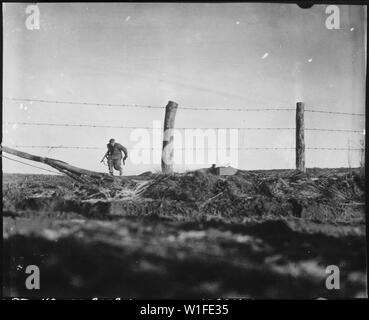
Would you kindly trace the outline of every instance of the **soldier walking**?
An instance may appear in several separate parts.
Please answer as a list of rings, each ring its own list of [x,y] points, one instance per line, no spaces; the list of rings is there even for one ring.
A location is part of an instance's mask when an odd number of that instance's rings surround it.
[[[123,170],[121,164],[122,159],[123,158],[123,162],[124,165],[125,163],[126,158],[127,160],[128,154],[127,149],[112,138],[107,145],[108,150],[107,151],[101,161],[102,163],[106,157],[108,161],[109,172],[113,177],[113,169],[119,171],[119,175],[122,176],[123,172]],[[124,153],[124,158],[122,156],[122,152]]]

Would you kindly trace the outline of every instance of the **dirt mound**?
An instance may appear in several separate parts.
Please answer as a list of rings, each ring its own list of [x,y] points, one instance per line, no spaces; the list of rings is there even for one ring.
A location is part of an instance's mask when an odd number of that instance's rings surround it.
[[[130,298],[283,298],[348,298],[365,296],[366,270],[364,191],[365,178],[356,171],[315,169],[304,174],[292,170],[240,171],[234,176],[220,176],[200,171],[169,175],[146,173],[142,176],[117,177],[113,183],[96,186],[77,183],[67,177],[20,175],[3,175],[4,269],[8,276],[3,291],[10,295],[36,295],[53,297],[104,296]],[[31,263],[40,266],[43,276],[42,290],[35,293],[24,289],[24,268]],[[341,290],[327,290],[324,285],[326,267],[333,264],[339,266],[341,271]]]
[[[215,184],[218,180],[216,176],[196,171],[184,174],[162,175],[157,175],[150,183],[141,194],[142,197],[157,199],[167,199],[185,201],[189,201],[191,202],[204,200],[208,195],[212,195]]]
[[[4,183],[3,208],[8,215],[12,212],[29,210],[40,211],[50,210],[75,212],[89,216],[130,215],[156,214],[168,217],[188,216],[229,218],[241,221],[249,216],[273,216],[278,217],[289,216],[325,222],[363,221],[365,178],[356,173],[334,171],[316,176],[285,170],[284,171],[254,172],[239,171],[237,175],[224,177],[198,171],[172,175],[152,174],[149,178],[135,177],[127,177],[117,178],[114,183],[106,186],[82,185],[74,182],[70,184],[53,182],[48,180],[40,182],[26,178],[20,181]]]
[[[346,218],[350,221],[354,215],[361,216],[364,204],[364,178],[356,173],[351,173],[340,174],[336,172],[330,174],[320,175],[316,177],[293,171],[286,171],[261,175],[254,172],[241,172],[234,176],[222,177],[198,171],[184,174],[158,175],[140,191],[140,197],[161,200],[172,200],[195,204],[202,211],[212,214],[219,212],[223,215],[259,215],[292,216],[327,221],[327,219],[344,221]]]

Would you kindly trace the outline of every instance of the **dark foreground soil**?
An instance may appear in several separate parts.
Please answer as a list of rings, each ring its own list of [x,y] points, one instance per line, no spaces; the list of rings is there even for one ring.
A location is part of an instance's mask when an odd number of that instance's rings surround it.
[[[3,175],[4,294],[8,296],[69,298],[87,297],[157,298],[349,298],[366,296],[366,251],[364,190],[365,178],[358,170],[334,169],[310,169],[306,175],[287,170],[259,171],[239,171],[235,176],[221,177],[202,171],[167,176],[149,173],[138,176],[118,178],[110,185],[81,185],[64,176],[26,175]],[[40,269],[40,290],[27,290],[25,286],[26,275],[25,268],[29,265],[37,265]],[[340,273],[340,290],[326,289],[326,268],[331,265],[339,266]]]

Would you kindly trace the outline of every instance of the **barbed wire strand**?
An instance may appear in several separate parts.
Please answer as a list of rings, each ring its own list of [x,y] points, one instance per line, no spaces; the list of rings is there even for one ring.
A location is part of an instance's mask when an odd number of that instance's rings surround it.
[[[293,111],[296,109],[290,108],[244,108],[224,107],[211,108],[207,107],[202,108],[196,107],[181,107],[177,109],[180,110],[185,110],[204,111],[230,111],[249,112],[256,112],[275,111]]]
[[[122,107],[143,108],[147,108],[164,109],[164,106],[156,106],[133,104],[119,104],[103,103],[81,102],[65,101],[55,100],[37,99],[11,98],[5,97],[2,99],[10,101],[33,102],[45,103],[64,104],[79,105],[88,106],[111,107]],[[206,108],[198,107],[190,107],[182,106],[177,110],[188,110],[211,111],[252,111],[250,112],[257,111],[255,112],[262,111],[292,111],[296,109],[290,108],[252,108],[250,109],[230,107],[218,107],[214,108],[204,107]]]
[[[336,132],[348,132],[359,133],[363,133],[363,131],[361,130],[342,129],[332,129],[316,128],[306,128],[303,130],[310,131],[319,131]]]
[[[365,114],[357,113],[340,112],[332,111],[319,110],[312,108],[314,109],[305,109],[305,112],[319,113],[328,114],[347,115],[358,116],[365,116]]]
[[[164,109],[164,107],[160,106],[141,105],[137,104],[121,104],[101,103],[79,102],[67,101],[51,100],[39,99],[35,99],[13,98],[9,98],[5,97],[4,100],[12,101],[31,102],[47,103],[60,104],[82,105],[87,106],[116,107],[120,107],[145,108]]]
[[[118,126],[110,125],[88,124],[77,124],[59,123],[61,124],[55,123],[49,123],[27,122],[15,122],[9,121],[11,122],[5,122],[5,124],[12,125],[18,125],[41,126],[45,126],[78,127],[104,128],[134,129],[148,129],[163,130],[162,126],[156,128],[148,126]],[[225,129],[260,130],[293,130],[296,128],[291,128],[287,127],[283,128],[274,127],[276,128],[252,127],[177,127],[173,130],[179,129],[177,130],[194,129]]]
[[[36,166],[23,162],[22,161],[11,158],[8,157],[2,154],[0,156],[3,158],[5,158],[9,160],[11,160],[15,162],[21,163],[28,166],[42,170],[54,173],[55,174],[61,174],[58,172],[50,170],[40,167]]]
[[[234,148],[230,147],[222,148],[199,148],[193,147],[195,148],[173,148],[176,150],[294,150],[296,147],[246,147]],[[62,149],[76,149],[105,150],[106,148],[101,147],[79,146],[45,146],[39,145],[41,146],[21,145],[10,145],[10,147],[21,148],[29,148]],[[363,149],[359,148],[344,148],[314,147],[308,147],[304,149],[311,150],[344,150],[359,151]],[[145,150],[161,150],[161,148],[156,148],[153,147],[149,148],[138,148]],[[136,148],[131,148],[134,150]]]
[[[13,101],[32,102],[62,104],[80,105],[87,106],[112,107],[142,108],[164,109],[164,107],[162,106],[142,105],[138,104],[122,104],[102,103],[82,102],[68,101],[54,100],[40,99],[20,98],[16,98],[4,97],[3,100]],[[279,111],[295,111],[295,108],[250,108],[228,107],[218,107],[214,108],[204,107],[188,107],[184,106],[179,108],[178,110],[206,111],[228,111],[251,112],[256,112]],[[313,107],[308,107],[310,108],[304,110],[307,112],[318,113],[332,114],[341,115],[364,116],[366,114],[357,113],[341,112],[320,110]]]
[[[153,129],[153,127],[143,126],[117,126],[109,125],[79,124],[70,124],[64,123],[60,124],[54,123],[48,123],[28,122],[5,122],[5,124],[11,125],[42,126],[59,126],[64,127],[62,126],[69,127],[81,127],[102,128],[110,128],[131,129]],[[162,128],[157,128],[160,129]]]
[[[76,124],[70,124],[64,123],[60,124],[54,123],[48,123],[26,122],[5,122],[5,124],[12,125],[18,125],[41,126],[48,126],[71,127],[80,127],[103,128],[108,128],[131,129],[150,129],[163,130],[160,127],[156,128],[146,126],[116,126],[110,125]],[[177,127],[173,130],[200,129],[213,129],[217,130],[222,129],[227,129],[250,130],[295,130],[295,128],[289,127],[273,127],[275,128],[267,127]],[[313,128],[305,128],[305,131],[315,131],[338,132],[345,132],[362,133],[364,132],[359,130],[341,129],[335,129]]]

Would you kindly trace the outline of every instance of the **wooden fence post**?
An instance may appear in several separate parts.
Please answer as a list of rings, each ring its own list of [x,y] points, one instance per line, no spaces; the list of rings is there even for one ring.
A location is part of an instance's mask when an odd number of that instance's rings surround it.
[[[165,109],[164,129],[162,154],[161,165],[162,173],[168,174],[173,172],[173,155],[174,151],[173,148],[174,136],[174,132],[173,132],[176,113],[178,106],[177,102],[169,101]]]
[[[305,163],[305,151],[304,130],[304,103],[300,102],[297,102],[296,109],[296,169],[300,171],[305,173],[306,172]]]

